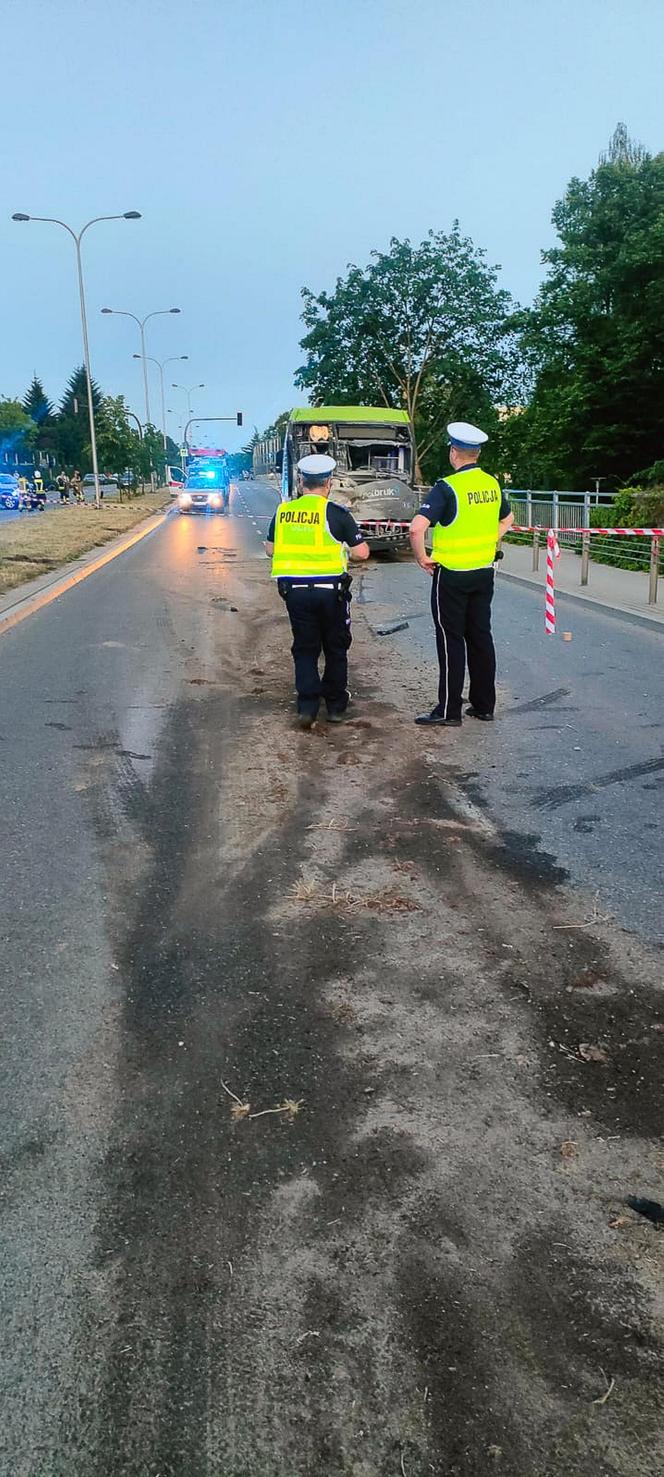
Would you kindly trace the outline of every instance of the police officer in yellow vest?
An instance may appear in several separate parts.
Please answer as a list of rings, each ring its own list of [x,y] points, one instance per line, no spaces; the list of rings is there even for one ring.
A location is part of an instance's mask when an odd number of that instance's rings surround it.
[[[272,575],[287,606],[293,634],[292,652],[294,660],[299,725],[310,730],[317,717],[321,700],[325,701],[328,721],[341,722],[349,704],[347,655],[351,642],[350,611],[350,579],[347,572],[348,559],[365,560],[370,551],[350,511],[328,500],[336,462],[328,455],[314,454],[303,457],[297,464],[299,477],[298,496],[280,504],[268,530],[265,546],[272,559]],[[321,652],[325,656],[322,679],[318,670]]]
[[[410,525],[410,541],[419,565],[432,576],[432,610],[435,627],[439,669],[438,703],[433,710],[414,719],[418,725],[460,727],[462,720],[462,694],[467,656],[470,680],[468,716],[489,722],[493,717],[495,705],[495,652],[491,628],[491,606],[494,584],[494,564],[497,542],[514,521],[508,501],[495,478],[478,467],[479,452],[489,437],[476,427],[462,421],[448,424],[449,456],[454,473],[436,482]],[[433,527],[432,554],[428,556],[424,543],[428,527]]]

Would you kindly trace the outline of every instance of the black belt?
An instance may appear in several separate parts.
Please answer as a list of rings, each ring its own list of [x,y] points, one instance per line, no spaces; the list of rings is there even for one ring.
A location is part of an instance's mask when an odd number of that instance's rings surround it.
[[[334,591],[338,594],[350,597],[350,590],[352,581],[350,575],[346,574],[339,576],[334,576],[327,579],[322,578],[318,579],[304,580],[295,578],[279,577],[277,583],[279,594],[284,598],[292,591],[299,589],[309,590],[316,589],[322,589]]]
[[[332,576],[327,579],[323,577],[316,579],[306,580],[295,577],[279,577],[277,582],[279,586],[283,585],[288,590],[299,589],[313,589],[317,588],[332,589],[349,588],[351,582],[350,575]]]

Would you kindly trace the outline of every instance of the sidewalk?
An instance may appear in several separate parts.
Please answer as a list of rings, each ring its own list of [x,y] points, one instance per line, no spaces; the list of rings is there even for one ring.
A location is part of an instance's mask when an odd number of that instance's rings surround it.
[[[556,595],[582,602],[616,614],[664,628],[664,581],[660,581],[659,602],[656,606],[648,605],[648,574],[590,562],[588,586],[581,587],[581,558],[563,550],[556,566],[555,581]],[[532,571],[532,546],[516,545],[503,543],[504,559],[496,567],[500,578],[509,578],[528,585],[544,586],[546,569],[546,548],[540,547],[539,571]]]

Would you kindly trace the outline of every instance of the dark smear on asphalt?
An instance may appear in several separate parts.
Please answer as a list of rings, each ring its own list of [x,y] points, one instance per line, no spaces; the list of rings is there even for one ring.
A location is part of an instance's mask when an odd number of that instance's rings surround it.
[[[150,760],[153,755],[128,750],[120,747],[119,740],[103,739],[101,737],[98,741],[90,743],[77,743],[72,745],[72,749],[93,752],[110,752],[118,757],[142,760]],[[52,727],[69,730],[67,725],[57,724],[45,724]]]
[[[600,1258],[581,1258],[560,1242],[560,1229],[555,1223],[522,1237],[513,1265],[513,1276],[508,1290],[511,1315],[521,1327],[521,1338],[532,1363],[532,1374],[547,1379],[568,1407],[570,1416],[579,1420],[579,1400],[584,1402],[586,1423],[593,1419],[591,1402],[605,1393],[607,1379],[601,1376],[604,1370],[621,1386],[640,1379],[657,1387],[661,1349],[640,1290],[625,1269]],[[575,1370],[574,1385],[570,1384],[570,1367]],[[656,1440],[658,1435],[654,1424],[649,1435]],[[573,1460],[568,1471],[576,1470]]]
[[[561,687],[528,702],[502,710],[500,717],[517,716],[548,708],[553,704],[570,695],[570,689]]]
[[[70,725],[61,722],[53,721],[46,721],[45,726],[61,731],[71,732],[72,730]]]
[[[105,1189],[98,1233],[99,1268],[112,1273],[112,1320],[95,1443],[97,1465],[78,1467],[80,1477],[96,1471],[112,1439],[117,1470],[190,1474],[205,1471],[211,1370],[228,1370],[236,1411],[242,1404],[241,1362],[252,1357],[245,1310],[234,1298],[227,1263],[237,1265],[255,1241],[263,1204],[282,1184],[306,1175],[314,1162],[321,1197],[310,1233],[341,1216],[346,1231],[362,1223],[368,1204],[415,1178],[422,1161],[406,1134],[387,1131],[355,1144],[352,1125],[359,1110],[365,1111],[366,1074],[336,1057],[338,1031],[311,986],[309,959],[321,958],[320,980],[352,965],[356,945],[342,942],[336,919],[306,915],[281,947],[261,917],[274,896],[290,892],[299,866],[299,838],[316,797],[316,778],[308,774],[292,830],[282,829],[278,850],[270,840],[237,880],[210,867],[206,895],[183,901],[180,884],[197,837],[204,834],[217,776],[210,775],[210,794],[191,773],[203,726],[216,735],[231,734],[237,720],[226,695],[206,698],[205,718],[184,704],[167,731],[149,790],[133,793],[132,818],[143,821],[154,861],[134,906],[127,894],[128,930],[115,949],[125,987],[117,1098],[120,1105],[103,1171]],[[299,1470],[305,1441],[310,1472],[345,1473],[325,1386],[303,1377],[298,1399],[273,1370],[274,1398],[301,1409],[301,1426],[292,1433],[292,1467]],[[304,1099],[305,1108],[293,1126],[271,1119],[233,1124],[220,1078],[258,1107],[290,1096]],[[345,1338],[353,1329],[352,1296],[339,1301],[338,1324]],[[365,1348],[357,1353],[357,1378],[371,1381],[371,1360]],[[314,1346],[309,1350],[308,1368],[331,1357]],[[263,978],[268,986],[258,999],[246,989]],[[238,1471],[229,1450],[217,1470]],[[382,1419],[379,1394],[373,1391],[373,1420]],[[311,1298],[320,1309],[322,1291],[312,1285]],[[151,1410],[145,1428],[138,1412]],[[251,1430],[252,1411],[242,1415]]]
[[[3,1195],[10,1175],[27,1162],[31,1162],[42,1159],[53,1142],[55,1137],[53,1133],[46,1133],[41,1137],[28,1136],[12,1146],[9,1150],[0,1152],[0,1183],[3,1187]]]
[[[496,1408],[492,1395],[494,1361],[504,1340],[501,1329],[496,1326],[496,1313],[489,1300],[475,1308],[464,1268],[447,1263],[435,1250],[434,1227],[427,1227],[428,1236],[405,1240],[398,1281],[404,1325],[417,1350],[423,1386],[428,1389],[435,1451],[445,1457],[442,1464],[431,1469],[446,1477],[487,1477],[492,1465],[491,1447],[500,1448],[501,1462],[509,1462],[509,1472],[528,1472],[529,1453],[508,1410]]]
[[[664,757],[621,768],[599,776],[592,780],[573,785],[564,785],[548,788],[540,788],[533,792],[533,804],[542,810],[554,810],[577,799],[582,798],[604,788],[637,778],[643,775],[661,772],[664,768]]]
[[[661,1075],[661,1039],[653,1029],[661,1015],[661,995],[644,981],[636,992],[621,975],[606,943],[589,929],[548,931],[546,950],[529,961],[527,973],[510,962],[500,981],[511,995],[525,990],[534,1008],[532,1025],[539,1039],[542,1087],[572,1113],[587,1109],[610,1131],[657,1139],[661,1132],[662,1110]],[[532,900],[533,912],[547,918],[553,893],[568,877],[549,854],[539,850],[539,836],[505,832],[497,839],[469,831],[466,843],[482,863],[490,862],[519,885]],[[433,779],[420,783],[419,793],[409,784],[405,794],[416,796],[416,805],[426,805],[427,813],[446,810],[442,783]],[[580,995],[577,981],[587,973],[600,975],[615,988],[611,997]],[[424,844],[424,827],[420,827],[421,847],[415,835],[404,838],[403,849],[431,871],[431,849]],[[584,1062],[577,1054],[580,1042],[606,1042],[608,1063]],[[436,869],[443,872],[456,861],[441,847],[435,854]],[[467,781],[460,788],[481,807],[482,792],[476,783]]]
[[[607,945],[590,930],[561,930],[548,933],[547,950],[528,965],[527,990],[535,1006],[534,1027],[540,1039],[542,1084],[546,1092],[575,1114],[580,1105],[611,1131],[656,1139],[661,1132],[661,1047],[651,1026],[659,1019],[661,999],[657,991],[644,983],[636,993],[613,964]],[[544,917],[547,901],[542,892],[564,880],[565,874],[537,852],[536,838],[512,838],[504,852],[500,845],[486,847],[474,837],[470,846],[485,851],[499,866],[503,857],[505,868],[525,889],[530,889],[535,909],[539,903]],[[616,988],[612,998],[580,996],[577,989],[579,976],[586,971],[597,971]],[[607,1047],[608,1065],[584,1061],[577,1055],[580,1042],[601,1042]],[[519,972],[510,967],[502,978],[506,988],[512,991],[523,983]],[[518,842],[528,839],[531,845],[522,850]]]
[[[281,1471],[309,1477],[347,1477],[356,1439],[347,1428],[355,1394],[383,1471],[400,1470],[398,1445],[385,1465],[388,1426],[382,1365],[398,1360],[401,1338],[428,1389],[427,1434],[403,1435],[406,1470],[455,1477],[486,1477],[497,1449],[509,1477],[532,1470],[521,1397],[505,1398],[504,1365],[547,1372],[556,1350],[532,1354],[543,1323],[523,1286],[518,1319],[483,1267],[470,1279],[463,1231],[443,1199],[421,1202],[420,1189],[430,1157],[398,1126],[364,1130],[368,1080],[397,1098],[403,1067],[340,1052],[340,1028],[325,1004],[325,986],[352,974],[375,950],[376,918],[356,917],[350,929],[335,911],[305,907],[284,931],[268,915],[275,899],[288,896],[299,876],[302,833],[316,816],[326,774],[301,765],[297,806],[235,871],[224,866],[223,841],[210,830],[241,719],[263,712],[259,700],[220,692],[183,702],[166,729],[149,785],[141,785],[125,763],[117,797],[147,844],[149,871],[137,888],[125,880],[113,801],[99,800],[97,835],[112,848],[117,958],[123,990],[115,1117],[103,1166],[94,1289],[85,1293],[93,1347],[106,1340],[100,1389],[68,1418],[85,1428],[62,1433],[65,1449],[75,1451],[77,1477],[127,1473],[272,1477],[276,1450]],[[656,1070],[637,1104],[632,1066],[641,1059],[645,994],[634,1000],[595,938],[550,934],[539,964],[530,959],[524,1005],[538,1037],[543,1086],[553,1101],[585,1106],[632,1117],[642,1134],[659,1099]],[[308,1186],[290,1256],[319,1247],[321,1265],[301,1272],[305,1327],[285,1360],[278,1338],[262,1347],[272,1319],[281,1316],[267,1265],[253,1306],[242,1279],[265,1251],[263,1222],[276,1192]],[[396,816],[412,825],[383,834],[377,848],[386,859],[415,861],[439,884],[444,875],[456,890],[460,916],[477,901],[466,894],[454,846],[433,847],[424,817],[460,820],[443,776],[422,776],[421,759],[394,792]],[[523,885],[536,910],[565,874],[538,850],[538,837],[489,836],[466,829],[463,841],[498,891],[506,875]],[[393,1296],[395,1273],[400,1330],[388,1350],[373,1347],[371,1314],[357,1303],[375,1277],[376,1299]],[[590,1332],[609,1364],[618,1335],[593,1305],[593,1267],[580,1265],[573,1285]],[[293,1124],[274,1118],[233,1123],[221,1080],[258,1109],[291,1097],[305,1101]],[[380,779],[344,845],[347,862],[376,852],[375,809],[385,791]],[[617,998],[575,1002],[565,989],[599,958],[602,976],[620,987]],[[608,1039],[608,1064],[570,1060],[547,1046],[552,1034],[573,1053],[581,1040]],[[624,1060],[623,1096],[606,1104],[606,1088],[616,1083],[617,1037],[632,1010],[637,1031]],[[372,1213],[397,1230],[400,1252],[395,1269],[386,1235],[361,1240]],[[545,1254],[522,1239],[514,1276],[526,1281],[532,1260]],[[436,982],[451,1013],[463,984],[440,973]],[[501,975],[501,988],[513,999],[520,962]],[[215,744],[216,768],[200,763],[205,735]],[[487,961],[500,941],[487,915]],[[572,1460],[546,1472],[595,1471]],[[250,1432],[251,1466],[235,1444]],[[399,976],[407,991],[423,973],[416,959],[411,980]],[[389,1282],[380,1261],[385,1244]]]
[[[477,839],[471,844],[481,848],[482,855],[487,858],[498,868],[526,889],[545,884],[548,888],[560,885],[569,880],[569,872],[556,862],[554,855],[541,849],[541,835],[537,833],[515,832],[503,830],[496,841],[486,840],[480,843]]]

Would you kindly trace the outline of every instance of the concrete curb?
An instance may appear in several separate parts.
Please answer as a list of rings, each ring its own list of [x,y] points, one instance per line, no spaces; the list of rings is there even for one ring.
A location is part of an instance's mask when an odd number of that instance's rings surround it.
[[[157,529],[166,521],[171,512],[170,508],[160,513],[152,515],[129,532],[103,546],[101,553],[93,551],[83,558],[72,562],[56,573],[29,582],[22,587],[23,593],[16,598],[14,590],[0,602],[0,636],[19,623],[54,601],[67,591],[83,581]]]
[[[615,618],[646,626],[651,630],[658,630],[664,634],[664,619],[660,617],[617,604],[609,604],[594,597],[568,592],[556,587],[555,596],[557,605],[559,601],[567,601],[581,606],[587,610],[596,609],[599,613],[611,615]],[[538,590],[544,595],[545,583],[501,568],[498,580],[508,579],[530,590]]]

